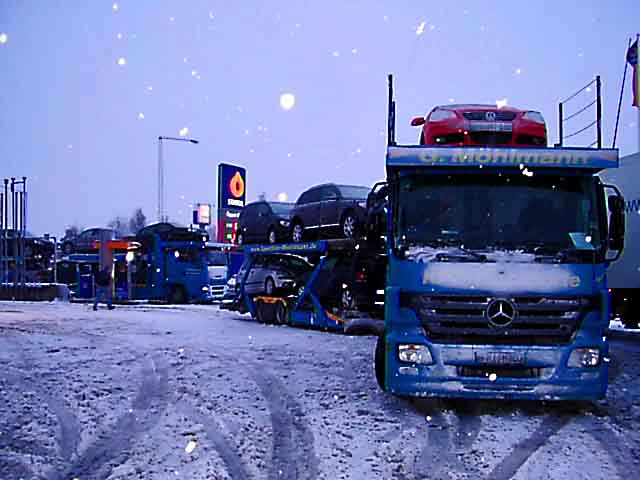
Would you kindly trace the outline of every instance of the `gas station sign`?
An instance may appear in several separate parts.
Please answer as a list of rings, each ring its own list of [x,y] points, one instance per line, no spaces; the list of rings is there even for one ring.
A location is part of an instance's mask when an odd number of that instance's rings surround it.
[[[245,204],[246,194],[246,172],[245,168],[228,164],[220,163],[218,167],[218,242],[227,243],[235,243],[236,239],[238,219],[241,211]]]

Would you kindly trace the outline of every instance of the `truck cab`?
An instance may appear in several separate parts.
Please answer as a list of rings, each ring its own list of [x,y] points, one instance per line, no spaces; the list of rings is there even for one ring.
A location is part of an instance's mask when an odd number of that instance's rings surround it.
[[[608,344],[605,333],[609,320],[609,300],[606,278],[607,266],[623,248],[624,222],[621,197],[614,191],[607,203],[605,187],[596,173],[618,165],[618,150],[527,148],[431,147],[402,147],[389,145],[387,155],[387,179],[389,187],[388,262],[385,321],[385,334],[379,338],[375,358],[377,380],[382,388],[398,395],[419,396],[542,399],[594,399],[604,397],[607,388]]]

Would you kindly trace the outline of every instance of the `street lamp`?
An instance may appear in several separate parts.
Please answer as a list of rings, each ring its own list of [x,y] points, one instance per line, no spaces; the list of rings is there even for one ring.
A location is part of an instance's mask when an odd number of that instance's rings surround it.
[[[163,140],[179,141],[192,143],[193,144],[199,144],[198,140],[191,138],[163,136],[159,136],[158,139],[158,222],[164,222],[168,220],[164,213],[164,177],[163,154]]]

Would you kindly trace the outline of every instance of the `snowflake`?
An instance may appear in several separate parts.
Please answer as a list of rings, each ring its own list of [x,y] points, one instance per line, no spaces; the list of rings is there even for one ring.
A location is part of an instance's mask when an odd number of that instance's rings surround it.
[[[183,127],[184,128],[180,129],[179,134],[182,138],[183,137],[187,135],[188,135],[189,131],[188,127]]]
[[[112,5],[112,9],[114,12],[119,10],[119,5],[116,3],[115,3]]]
[[[123,66],[127,64],[126,58],[122,57],[120,57],[119,59],[118,57],[117,63],[118,65]]]
[[[143,120],[145,117],[144,113],[140,112],[139,114],[138,112],[138,118],[141,120]]]
[[[296,98],[294,94],[288,92],[286,93],[281,94],[280,99],[280,105],[283,110],[288,111],[295,107],[296,102]]]
[[[6,44],[8,41],[8,35],[5,33],[0,33],[0,44]]]
[[[418,26],[416,30],[416,35],[418,35],[419,36],[423,34],[425,30],[426,22],[424,21],[422,21]]]

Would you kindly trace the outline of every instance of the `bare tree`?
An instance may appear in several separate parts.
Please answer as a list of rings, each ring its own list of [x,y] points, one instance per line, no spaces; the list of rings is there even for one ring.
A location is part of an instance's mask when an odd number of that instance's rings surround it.
[[[66,227],[64,235],[64,238],[72,239],[78,236],[82,229],[78,224],[74,224]]]
[[[127,222],[125,218],[120,216],[116,216],[106,225],[113,230],[117,239],[123,236],[128,233]]]
[[[141,208],[137,208],[134,212],[132,216],[129,220],[129,231],[134,235],[138,233],[142,228],[146,226],[146,217],[143,212]]]

